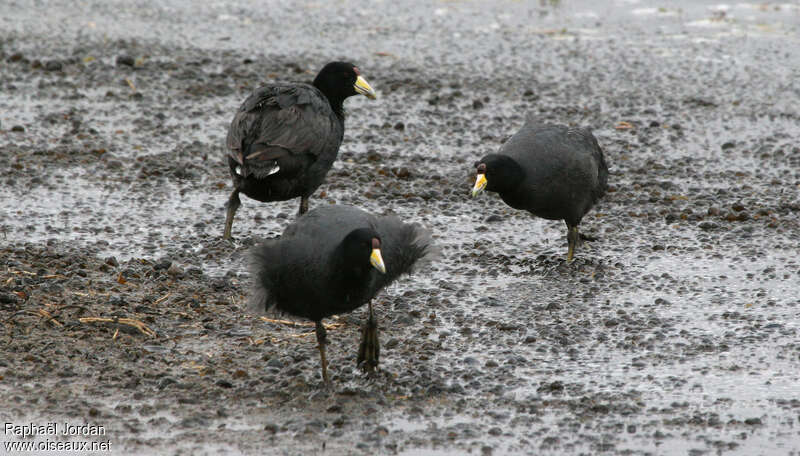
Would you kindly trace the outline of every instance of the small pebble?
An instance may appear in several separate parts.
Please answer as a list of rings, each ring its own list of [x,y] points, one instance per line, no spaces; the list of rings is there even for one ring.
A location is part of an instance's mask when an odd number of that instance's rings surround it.
[[[171,260],[167,259],[161,259],[153,265],[153,269],[156,270],[168,269],[172,264]]]
[[[178,276],[182,275],[184,271],[181,267],[176,264],[173,264],[167,269],[167,273],[171,276]]]
[[[61,71],[63,67],[62,63],[58,61],[49,61],[44,66],[45,70],[50,71]]]
[[[128,55],[121,55],[117,57],[116,61],[116,65],[119,66],[125,66],[132,67],[135,65],[135,61],[133,57]]]

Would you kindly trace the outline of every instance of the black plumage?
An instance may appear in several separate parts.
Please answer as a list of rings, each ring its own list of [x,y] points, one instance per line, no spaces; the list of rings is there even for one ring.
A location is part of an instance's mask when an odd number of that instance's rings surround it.
[[[498,193],[505,203],[514,208],[526,210],[536,216],[553,220],[565,220],[568,230],[568,261],[572,260],[575,248],[580,241],[578,226],[584,216],[607,191],[608,170],[603,153],[591,130],[539,123],[529,119],[520,130],[505,143],[496,154],[489,154],[476,163],[477,177],[472,196],[477,196],[483,189]]]
[[[301,198],[299,214],[303,214],[308,209],[308,197],[321,185],[337,156],[344,132],[344,99],[360,93],[374,100],[375,93],[353,64],[345,62],[333,62],[326,65],[318,74],[312,84],[296,83],[281,83],[264,86],[254,91],[243,103],[231,123],[227,138],[227,157],[234,188],[228,200],[224,238],[230,238],[234,215],[241,203],[239,197],[240,192],[253,199],[264,202]]]
[[[326,333],[321,319],[337,314],[347,313],[369,303],[369,318],[365,327],[357,362],[370,369],[377,366],[379,351],[377,329],[370,300],[382,289],[413,268],[431,259],[434,251],[430,232],[417,225],[404,223],[396,216],[374,216],[354,207],[338,205],[328,205],[311,210],[288,226],[280,238],[268,241],[253,249],[255,288],[250,303],[253,310],[262,311],[274,307],[281,312],[315,321],[324,381],[328,381],[325,353]]]

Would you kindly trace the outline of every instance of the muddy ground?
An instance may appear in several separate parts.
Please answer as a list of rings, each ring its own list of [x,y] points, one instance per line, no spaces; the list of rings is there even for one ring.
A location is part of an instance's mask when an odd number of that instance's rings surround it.
[[[574,1],[313,3],[221,1],[198,10],[193,2],[49,1],[32,5],[11,0],[0,19],[0,320],[0,420],[17,424],[60,422],[104,426],[106,436],[68,438],[110,442],[116,454],[798,454],[800,450],[800,345],[798,341],[800,245],[799,8],[781,3],[720,5],[716,2]],[[310,79],[326,60],[354,60],[379,94],[378,100],[350,99],[344,144],[339,159],[310,204],[350,203],[377,212],[392,211],[431,228],[444,253],[436,264],[388,289],[377,300],[382,342],[382,373],[369,379],[356,369],[354,361],[364,309],[329,321],[331,390],[322,389],[312,327],[264,320],[244,312],[250,284],[246,252],[259,240],[279,235],[297,211],[297,201],[264,205],[244,198],[229,243],[221,240],[230,181],[222,158],[227,125],[241,102],[258,84],[277,79]],[[594,129],[611,167],[609,193],[583,221],[582,231],[595,236],[567,266],[565,226],[507,208],[494,194],[470,200],[471,165],[518,129],[526,115]],[[37,436],[28,441],[65,440],[64,436]]]

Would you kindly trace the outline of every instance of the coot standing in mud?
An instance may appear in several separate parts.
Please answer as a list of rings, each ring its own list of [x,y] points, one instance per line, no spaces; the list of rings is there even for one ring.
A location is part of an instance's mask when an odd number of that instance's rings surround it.
[[[584,129],[538,123],[529,119],[522,128],[504,144],[497,153],[487,155],[474,164],[478,173],[472,192],[473,198],[484,190],[498,193],[505,203],[514,208],[526,210],[536,216],[552,220],[564,220],[567,226],[568,252],[566,261],[572,261],[575,249],[580,240],[578,225],[583,217],[605,193],[607,188],[608,171],[603,153],[591,131]]]
[[[351,206],[329,205],[311,210],[287,227],[280,238],[267,241],[253,249],[253,272],[255,287],[250,303],[251,309],[262,312],[274,306],[278,310],[295,316],[309,319],[315,323],[324,383],[328,383],[326,351],[326,331],[321,319],[337,314],[348,313],[369,302],[369,316],[363,330],[357,363],[370,370],[377,367],[379,355],[378,330],[374,317],[371,300],[382,289],[417,265],[430,261],[434,252],[430,232],[417,225],[404,223],[395,216],[374,216]]]
[[[375,100],[375,93],[353,64],[345,62],[331,62],[324,66],[311,84],[297,83],[272,84],[258,88],[243,103],[231,123],[227,138],[227,157],[234,188],[227,203],[226,223],[223,238],[230,238],[234,215],[240,205],[239,192],[261,202],[288,200],[297,197],[301,198],[299,213],[303,215],[308,209],[308,198],[321,184],[337,156],[344,132],[344,99],[359,93]]]

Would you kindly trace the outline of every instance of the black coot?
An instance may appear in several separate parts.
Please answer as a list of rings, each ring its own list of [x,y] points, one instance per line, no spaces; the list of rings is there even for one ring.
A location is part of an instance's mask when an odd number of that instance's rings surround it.
[[[369,302],[369,318],[364,328],[357,363],[370,370],[377,366],[379,355],[377,328],[372,309],[371,300],[378,292],[403,274],[411,272],[413,266],[429,261],[434,253],[430,232],[417,225],[407,224],[394,216],[374,216],[351,206],[329,205],[311,210],[287,227],[280,238],[267,241],[254,249],[253,258],[255,290],[250,301],[251,308],[262,312],[274,306],[280,311],[315,322],[324,382],[328,383],[327,362],[325,353],[326,331],[321,320],[332,315],[347,313]]]
[[[553,220],[565,220],[567,227],[568,250],[567,261],[572,261],[575,247],[580,241],[578,226],[582,218],[605,193],[607,188],[608,171],[603,153],[590,130],[538,123],[530,120],[501,147],[497,154],[489,154],[476,163],[477,177],[472,192],[473,197],[485,190],[498,193],[505,203],[514,208],[526,210],[536,216]]]
[[[346,98],[360,93],[375,100],[375,93],[353,64],[345,62],[332,62],[323,67],[312,84],[296,83],[274,84],[260,87],[246,99],[232,121],[227,138],[227,157],[234,188],[228,200],[226,222],[223,238],[230,238],[234,215],[240,205],[239,192],[261,202],[286,200],[297,197],[301,198],[299,214],[305,213],[308,208],[308,197],[321,185],[337,156],[344,132],[344,114],[343,103]]]

